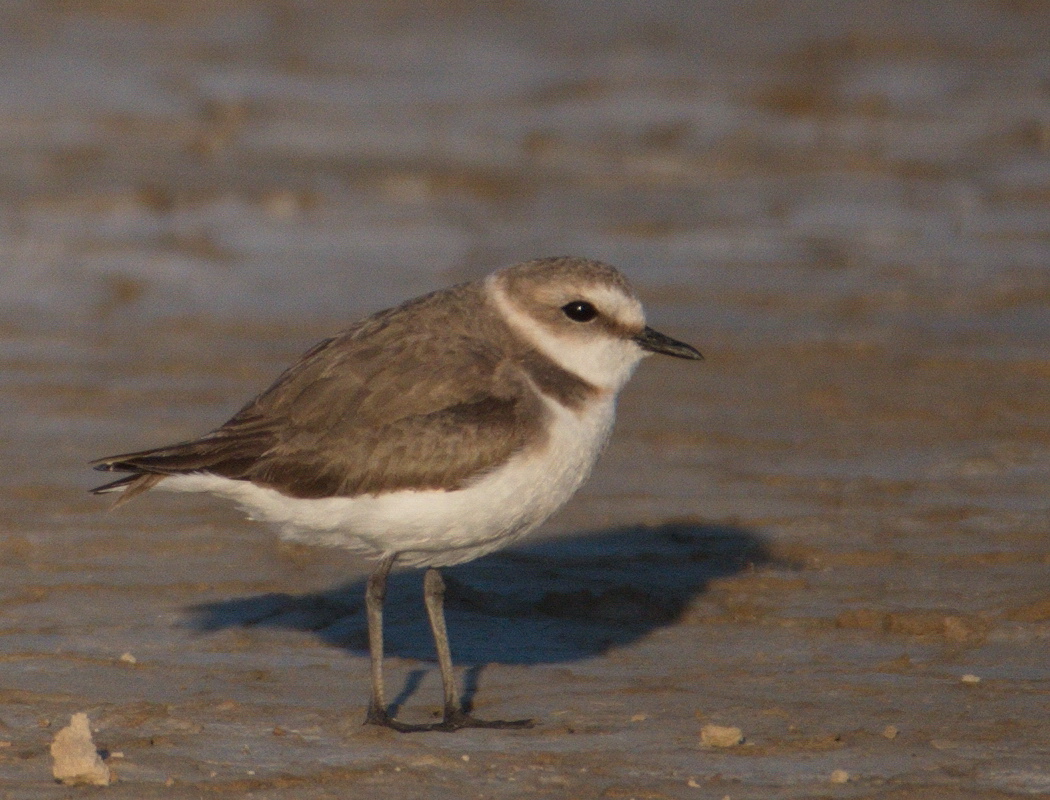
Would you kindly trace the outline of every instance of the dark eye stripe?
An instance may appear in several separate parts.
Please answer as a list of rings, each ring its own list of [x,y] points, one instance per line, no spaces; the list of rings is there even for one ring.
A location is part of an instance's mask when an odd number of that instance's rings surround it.
[[[580,300],[575,300],[562,307],[562,310],[568,318],[576,322],[589,322],[598,316],[598,311],[594,305],[586,301]]]

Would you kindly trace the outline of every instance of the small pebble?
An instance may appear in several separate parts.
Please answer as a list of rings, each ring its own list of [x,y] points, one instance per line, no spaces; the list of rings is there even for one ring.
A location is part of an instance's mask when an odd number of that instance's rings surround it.
[[[291,192],[273,192],[264,197],[262,201],[262,205],[266,213],[275,217],[285,218],[293,216],[300,208],[300,203],[298,198]]]
[[[844,784],[850,781],[850,775],[846,770],[840,769],[835,769],[830,776],[830,782],[836,784]]]
[[[702,745],[710,747],[732,747],[740,744],[745,740],[740,727],[731,727],[708,724],[701,729],[700,740]]]
[[[981,682],[981,678],[976,675],[967,673],[969,674],[964,674],[961,678],[961,683],[973,685]]]
[[[633,715],[630,719],[631,722],[638,722],[646,720],[648,717],[648,715],[644,713],[638,713]]]
[[[137,664],[137,659],[129,652],[125,652],[120,656],[119,661],[132,665]]]
[[[897,727],[893,725],[887,725],[883,730],[881,735],[885,738],[891,740],[895,739],[898,735],[899,731]]]

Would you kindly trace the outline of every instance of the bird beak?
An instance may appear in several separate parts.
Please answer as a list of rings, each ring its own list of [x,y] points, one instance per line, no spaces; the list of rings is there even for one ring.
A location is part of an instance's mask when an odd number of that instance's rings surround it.
[[[641,333],[632,338],[642,349],[650,352],[664,354],[680,358],[695,360],[702,360],[703,356],[699,351],[687,344],[662,334],[647,326]]]

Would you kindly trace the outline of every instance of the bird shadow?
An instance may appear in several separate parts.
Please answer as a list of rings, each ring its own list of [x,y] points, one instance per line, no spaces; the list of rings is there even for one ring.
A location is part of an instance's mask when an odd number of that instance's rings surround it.
[[[446,614],[455,663],[472,666],[466,677],[468,700],[476,688],[482,666],[491,663],[520,664],[557,663],[587,658],[630,643],[680,619],[714,579],[775,562],[764,539],[758,533],[737,527],[678,522],[652,526],[632,526],[552,539],[508,549],[470,563],[442,570],[446,584]],[[259,627],[312,631],[325,642],[355,651],[368,652],[363,578],[325,591],[294,595],[271,593],[202,604],[190,609],[190,625],[201,633],[236,627]],[[384,620],[386,654],[429,661],[436,658],[421,599],[421,571],[409,570],[390,575]],[[421,682],[425,671],[414,670],[394,705],[404,701]]]

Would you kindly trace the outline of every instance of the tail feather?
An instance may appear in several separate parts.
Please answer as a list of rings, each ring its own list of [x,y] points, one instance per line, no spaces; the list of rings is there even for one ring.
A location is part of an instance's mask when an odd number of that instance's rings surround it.
[[[143,475],[137,474],[124,477],[101,486],[95,487],[89,490],[90,493],[98,495],[126,491],[130,484],[138,480]]]
[[[254,435],[225,436],[221,435],[209,435],[196,440],[159,448],[112,456],[91,462],[96,470],[121,472],[152,473],[167,475],[206,471],[222,474],[232,477],[261,453],[267,449],[270,443],[269,437]]]
[[[209,472],[232,478],[243,478],[257,457],[270,446],[273,438],[264,431],[242,430],[235,435],[220,430],[196,440],[164,447],[112,456],[91,462],[96,470],[111,472],[126,472],[131,474],[91,490],[93,494],[122,493],[114,504],[114,508],[151,489],[167,476],[190,473]]]
[[[164,479],[164,475],[148,473],[139,473],[132,475],[126,476],[117,480],[92,489],[90,493],[98,495],[120,492],[120,496],[114,502],[112,508],[114,509],[133,499],[134,497],[151,489]]]

